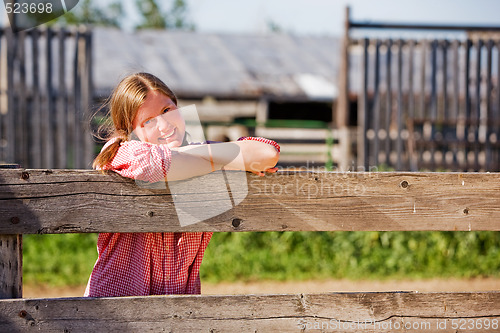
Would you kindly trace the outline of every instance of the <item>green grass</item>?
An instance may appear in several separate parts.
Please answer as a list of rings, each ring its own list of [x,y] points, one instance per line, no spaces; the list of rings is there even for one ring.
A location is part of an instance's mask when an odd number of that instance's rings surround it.
[[[500,232],[260,232],[216,233],[206,251],[201,271],[203,281],[217,282],[224,281],[293,280],[338,278],[353,279],[443,278],[452,277],[462,278],[477,277],[500,277]],[[86,284],[97,255],[95,234],[68,234],[64,235],[24,235],[24,282],[47,284],[57,286]]]

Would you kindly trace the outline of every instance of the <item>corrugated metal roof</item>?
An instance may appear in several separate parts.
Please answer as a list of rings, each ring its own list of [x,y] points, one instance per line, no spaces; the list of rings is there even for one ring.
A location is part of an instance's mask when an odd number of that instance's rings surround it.
[[[338,38],[326,36],[300,36],[285,34],[250,35],[153,30],[140,31],[134,33],[108,28],[94,28],[93,46],[94,64],[94,84],[99,94],[107,95],[123,76],[138,71],[147,71],[153,73],[162,79],[180,96],[184,98],[209,96],[232,98],[258,98],[263,95],[278,98],[302,98],[315,100],[322,99],[330,100],[335,97],[340,43]]]

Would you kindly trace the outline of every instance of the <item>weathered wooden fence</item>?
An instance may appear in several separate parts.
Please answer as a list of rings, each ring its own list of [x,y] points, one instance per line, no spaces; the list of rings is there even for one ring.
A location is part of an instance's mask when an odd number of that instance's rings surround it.
[[[94,144],[90,129],[90,116],[92,100],[91,53],[91,32],[85,29],[75,30],[39,28],[13,33],[10,28],[0,29],[0,163],[17,163],[24,167],[39,168],[89,168],[94,157]]]
[[[358,95],[357,128],[359,132],[356,153],[358,166],[364,167],[386,165],[399,170],[433,170],[444,169],[454,171],[500,171],[500,55],[499,27],[423,25],[359,22],[352,21],[347,10],[345,55],[348,59],[344,72],[349,73],[351,82],[342,82],[351,96]],[[380,31],[419,31],[450,32],[462,32],[461,37],[456,33],[454,38],[395,38],[352,38],[353,33],[377,28],[380,36]]]
[[[13,332],[37,330],[74,332],[103,331],[198,331],[289,332],[314,330],[351,332],[416,331],[452,332],[466,330],[470,332],[498,331],[500,323],[500,292],[421,293],[417,292],[338,293],[275,295],[113,297],[104,298],[22,299],[22,234],[84,232],[266,231],[397,230],[500,230],[500,173],[341,173],[283,172],[263,177],[247,174],[248,193],[232,193],[247,196],[239,205],[211,219],[180,228],[171,194],[168,189],[147,188],[112,173],[106,175],[84,170],[0,169],[0,252],[1,292],[4,299],[0,301],[0,331]],[[217,193],[211,185],[217,173],[198,178],[197,192],[210,196],[207,207],[218,203],[227,193]],[[198,205],[191,192],[176,194],[176,203],[180,200],[194,208]]]

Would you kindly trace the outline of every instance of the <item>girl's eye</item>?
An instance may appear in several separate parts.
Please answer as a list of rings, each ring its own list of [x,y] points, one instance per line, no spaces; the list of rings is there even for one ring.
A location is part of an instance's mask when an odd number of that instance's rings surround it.
[[[144,122],[142,126],[144,127],[145,126],[149,126],[154,124],[155,120],[155,118],[151,118]]]
[[[166,112],[170,111],[170,108],[167,108],[163,110],[163,113],[168,113]]]

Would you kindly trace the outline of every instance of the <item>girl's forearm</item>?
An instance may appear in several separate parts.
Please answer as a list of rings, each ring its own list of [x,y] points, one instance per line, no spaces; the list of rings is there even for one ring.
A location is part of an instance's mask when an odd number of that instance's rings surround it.
[[[207,174],[214,171],[222,168],[222,165],[211,161],[199,156],[194,155],[189,153],[176,151],[172,151],[172,155],[170,167],[166,177],[167,181],[174,181],[186,179]]]
[[[266,143],[255,141],[238,141],[234,142],[240,149],[240,158],[232,161],[224,167],[228,169],[236,168],[237,170],[243,163],[244,167],[241,170],[256,172],[264,171],[273,167],[277,164],[280,155],[274,147]]]
[[[273,146],[262,142],[254,141],[238,141],[234,142],[221,143],[187,146],[175,149],[180,152],[199,157],[205,160],[224,167],[225,169],[253,171],[256,172],[266,170],[275,166],[279,158],[279,154]]]

